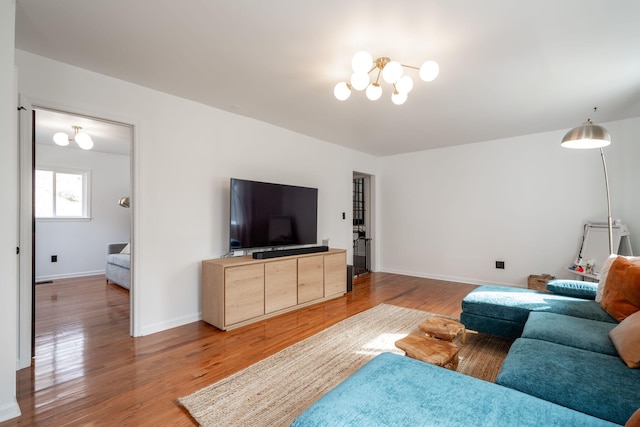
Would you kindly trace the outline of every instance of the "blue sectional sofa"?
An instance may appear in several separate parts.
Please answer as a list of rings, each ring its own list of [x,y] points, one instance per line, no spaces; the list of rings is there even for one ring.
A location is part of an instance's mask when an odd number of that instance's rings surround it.
[[[525,289],[494,286],[482,286],[474,290],[463,299],[460,321],[469,329],[484,333],[515,339],[521,336],[530,312],[543,312],[563,314],[570,316],[610,323],[617,322],[594,301],[597,285],[592,283],[568,280],[553,280],[547,284],[552,293]]]
[[[608,335],[619,324],[594,301],[597,284],[577,281],[550,281],[547,287],[552,293],[505,287],[483,286],[474,290],[463,300],[461,320],[468,329],[515,339],[501,369],[495,384],[482,381],[404,357],[391,354],[381,354],[320,399],[295,420],[293,426],[336,426],[359,425],[375,426],[406,425],[437,426],[540,426],[637,425],[640,405],[640,369],[630,369],[621,358]]]
[[[629,368],[620,357],[608,334],[619,324],[595,300],[597,283],[566,280],[553,280],[548,283],[548,292],[490,286],[482,286],[473,291],[463,299],[461,321],[467,328],[490,334],[516,339],[510,350],[497,378],[496,383],[593,416],[623,425],[640,406],[640,370]]]
[[[384,353],[377,356],[317,401],[293,422],[294,427],[388,426],[495,427],[555,426],[559,427],[576,426],[585,427],[594,426],[615,426],[616,424],[563,407],[518,391],[480,380],[452,371],[392,353]]]

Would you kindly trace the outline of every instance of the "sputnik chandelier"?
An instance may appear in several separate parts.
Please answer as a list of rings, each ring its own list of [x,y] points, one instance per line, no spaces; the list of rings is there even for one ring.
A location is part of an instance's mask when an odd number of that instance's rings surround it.
[[[53,139],[56,144],[60,146],[67,146],[70,142],[75,141],[79,147],[85,150],[89,150],[93,148],[94,144],[90,135],[82,131],[82,127],[78,126],[71,126],[74,132],[74,137],[69,137],[65,132],[58,132],[54,134]]]
[[[343,101],[350,97],[352,90],[362,91],[366,89],[366,97],[373,101],[378,100],[382,95],[382,90],[380,78],[394,87],[391,97],[393,104],[400,105],[406,102],[408,94],[413,88],[413,79],[409,76],[404,74],[403,68],[409,68],[419,70],[419,75],[422,80],[428,82],[433,81],[438,75],[440,66],[434,61],[427,61],[420,67],[402,64],[387,57],[380,57],[374,60],[372,56],[366,51],[360,51],[355,54],[352,60],[353,73],[349,82],[339,82],[334,88],[334,94],[337,99]],[[371,82],[370,74],[377,70],[375,81]]]

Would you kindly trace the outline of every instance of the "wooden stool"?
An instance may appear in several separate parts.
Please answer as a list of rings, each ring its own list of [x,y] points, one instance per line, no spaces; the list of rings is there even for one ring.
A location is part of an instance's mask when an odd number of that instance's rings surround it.
[[[431,317],[423,321],[419,326],[419,328],[428,335],[432,337],[451,342],[461,333],[461,343],[465,345],[466,339],[466,329],[464,325],[456,321],[449,319],[438,317]]]
[[[409,357],[452,370],[456,370],[459,362],[458,354],[459,348],[451,342],[445,341],[422,335],[415,334],[411,334],[395,342],[396,347],[404,351],[408,357]]]

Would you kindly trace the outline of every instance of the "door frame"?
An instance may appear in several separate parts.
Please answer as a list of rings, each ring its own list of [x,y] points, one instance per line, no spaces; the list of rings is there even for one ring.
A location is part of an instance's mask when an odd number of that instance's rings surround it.
[[[129,127],[131,132],[130,177],[131,200],[136,200],[137,188],[136,170],[138,148],[136,143],[138,126],[135,120],[112,118],[107,114],[100,113],[92,114],[83,113],[78,109],[39,100],[34,100],[20,93],[19,133],[18,137],[19,151],[19,190],[20,194],[19,213],[19,254],[18,325],[18,347],[17,370],[31,366],[33,347],[32,343],[35,318],[34,306],[35,296],[33,289],[35,280],[32,264],[35,258],[34,244],[32,238],[34,232],[33,207],[33,179],[35,154],[32,145],[34,126],[32,112],[35,107],[98,120],[117,123]],[[131,257],[130,322],[129,335],[139,337],[139,302],[142,294],[135,285],[135,271],[136,248],[135,239],[137,227],[135,203],[131,203],[130,220]]]
[[[351,184],[351,186],[354,178],[364,178],[365,187],[364,191],[365,205],[365,216],[364,220],[365,224],[367,237],[370,238],[370,271],[375,273],[377,264],[376,259],[377,250],[376,252],[376,241],[377,229],[375,207],[376,206],[375,199],[376,190],[375,189],[375,175],[363,172],[353,171]],[[351,224],[350,231],[353,231],[353,224]]]
[[[20,94],[18,145],[19,161],[18,178],[19,208],[18,217],[18,255],[19,259],[18,266],[18,297],[17,301],[18,307],[18,337],[16,369],[30,367],[33,353],[34,324],[33,295],[33,226],[33,160],[33,108],[28,98]]]

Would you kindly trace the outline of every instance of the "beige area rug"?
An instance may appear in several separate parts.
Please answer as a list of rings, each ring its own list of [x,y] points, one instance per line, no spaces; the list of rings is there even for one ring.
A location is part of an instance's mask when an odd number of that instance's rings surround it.
[[[344,320],[315,335],[288,347],[277,353],[233,375],[178,400],[202,426],[287,426],[311,404],[375,356],[383,352],[405,353],[395,347],[394,342],[412,332],[419,332],[417,326],[425,319],[436,314],[386,304],[382,304]],[[460,347],[458,372],[493,382],[511,344],[510,340],[468,332],[466,344]]]

